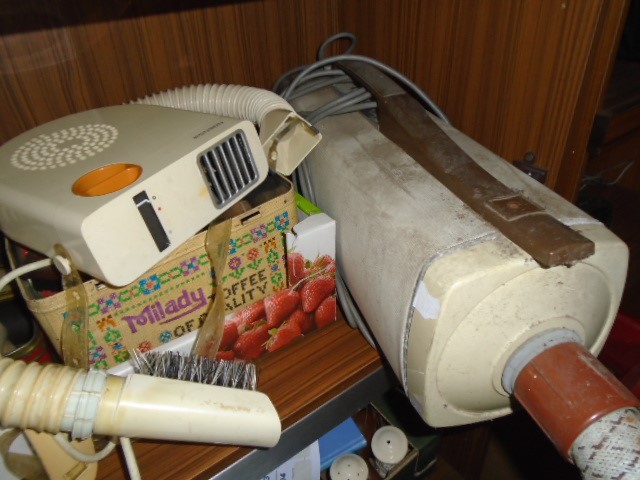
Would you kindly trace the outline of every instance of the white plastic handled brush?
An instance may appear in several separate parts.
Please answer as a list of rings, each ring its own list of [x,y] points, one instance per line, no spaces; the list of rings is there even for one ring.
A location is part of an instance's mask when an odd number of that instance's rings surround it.
[[[0,422],[4,428],[13,427],[51,433],[69,432],[72,438],[80,439],[95,435],[269,447],[275,445],[280,438],[281,426],[277,412],[267,396],[258,392],[134,374],[124,378],[98,371],[87,371],[57,364],[26,363],[5,358],[0,361]]]

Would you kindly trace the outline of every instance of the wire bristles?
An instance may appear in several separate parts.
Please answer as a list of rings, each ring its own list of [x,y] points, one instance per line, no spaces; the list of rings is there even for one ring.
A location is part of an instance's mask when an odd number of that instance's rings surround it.
[[[154,376],[240,389],[251,390],[257,390],[257,376],[255,364],[247,362],[234,360],[218,360],[196,355],[184,355],[174,351],[144,353],[134,350],[132,362],[134,366],[134,370],[138,373]]]

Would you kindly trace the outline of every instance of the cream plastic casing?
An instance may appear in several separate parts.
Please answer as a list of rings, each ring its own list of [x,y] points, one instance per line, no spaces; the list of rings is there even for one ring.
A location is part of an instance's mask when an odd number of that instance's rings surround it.
[[[542,269],[523,252],[502,237],[441,256],[429,266],[417,287],[410,324],[406,363],[406,384],[412,404],[433,427],[472,423],[501,416],[511,412],[509,397],[502,385],[502,375],[508,360],[515,350],[533,336],[548,330],[566,328],[577,333],[594,354],[601,349],[616,314],[623,285],[627,253],[626,246],[601,225],[580,228],[581,233],[596,243],[596,254],[573,266]]]
[[[115,286],[122,286],[133,281],[263,181],[268,171],[268,165],[254,125],[248,121],[164,107],[144,105],[119,105],[78,113],[44,124],[13,139],[0,147],[0,226],[8,238],[51,257],[56,242],[64,246],[80,270]],[[249,159],[255,166],[255,174],[229,202],[217,202],[198,158],[239,135],[244,139],[242,158]],[[95,196],[81,196],[71,192],[74,182],[89,172],[117,163],[141,166],[141,177],[116,192]],[[150,221],[166,237],[161,251],[149,226]],[[143,218],[139,207],[146,204],[153,213],[150,220]],[[135,195],[142,195],[144,199],[134,201]]]
[[[13,427],[51,433],[68,432],[73,440],[98,435],[165,440],[231,444],[270,447],[274,446],[280,438],[281,426],[277,411],[267,396],[260,392],[132,373],[124,378],[96,370],[83,370],[57,364],[26,363],[4,358],[0,360],[0,419],[3,427]]]
[[[373,336],[419,414],[433,427],[466,424],[503,416],[511,411],[510,398],[502,386],[502,373],[510,354],[535,334],[563,327],[575,331],[593,353],[599,352],[615,318],[625,282],[628,257],[628,247],[599,222],[452,127],[437,123],[475,162],[506,185],[595,243],[595,254],[571,266],[544,268],[461,201],[397,146],[383,136],[363,114],[355,113],[327,118],[316,125],[324,139],[307,159],[318,206],[337,221],[337,258],[343,276]],[[295,100],[299,111],[312,110],[335,96],[328,90]]]

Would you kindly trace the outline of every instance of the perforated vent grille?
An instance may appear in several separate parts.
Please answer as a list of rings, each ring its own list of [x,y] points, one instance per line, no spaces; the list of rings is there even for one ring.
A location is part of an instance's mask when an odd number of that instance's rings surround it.
[[[258,171],[243,131],[238,131],[227,139],[201,155],[199,159],[201,168],[207,179],[217,207],[223,206],[237,197],[250,186],[258,180]]]
[[[106,124],[87,124],[59,130],[48,134],[42,134],[32,138],[20,146],[12,155],[10,160],[13,166],[22,170],[47,170],[64,167],[86,160],[104,151],[116,141],[119,133],[116,127]]]

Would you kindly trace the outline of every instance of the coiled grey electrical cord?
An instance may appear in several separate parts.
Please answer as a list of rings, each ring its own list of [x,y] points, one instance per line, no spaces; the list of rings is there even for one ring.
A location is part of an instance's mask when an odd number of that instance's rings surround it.
[[[289,97],[289,101],[290,101],[324,87],[334,85],[340,83],[351,83],[352,81],[348,75],[339,70],[322,70],[322,71],[309,74],[305,80],[306,84],[296,89]],[[322,79],[315,82],[310,81],[316,79]]]
[[[339,112],[342,113],[344,107],[357,105],[362,101],[371,99],[371,94],[364,88],[356,88],[319,108],[306,117],[311,124],[316,124],[321,119],[331,115],[335,112]]]
[[[331,69],[331,65],[343,61],[358,61],[373,65],[406,87],[426,107],[445,123],[451,123],[446,115],[418,86],[402,74],[384,63],[371,58],[352,54],[357,40],[355,36],[348,32],[342,32],[327,38],[318,49],[317,61],[311,65],[294,68],[281,76],[274,85],[273,90],[288,101],[292,100],[326,87],[353,83],[347,75],[339,69]],[[374,109],[377,105],[372,96],[366,89],[355,87],[346,93],[341,93],[339,97],[311,112],[298,112],[314,125],[329,116]],[[375,342],[346,285],[338,268],[336,275],[336,287],[341,307],[348,323],[354,328],[358,328],[369,343],[375,347]],[[293,180],[299,192],[313,203],[317,203],[307,163],[303,161],[293,174]],[[326,50],[334,41],[347,39],[350,43],[344,54],[327,57]],[[294,77],[287,87],[283,88],[285,80]]]
[[[331,69],[331,65],[343,61],[358,61],[370,64],[384,72],[406,87],[430,110],[439,118],[446,123],[451,123],[443,111],[414,83],[405,76],[391,67],[377,60],[368,57],[351,54],[357,41],[356,37],[348,32],[341,32],[326,39],[319,48],[317,56],[318,60],[314,64],[294,68],[281,76],[274,85],[273,90],[289,101],[328,86],[347,83],[351,83],[348,76],[338,69]],[[364,89],[355,89],[341,95],[336,99],[312,112],[307,112],[304,116],[312,124],[316,124],[328,116],[336,115],[375,108],[376,104],[369,93]],[[296,185],[301,194],[315,203],[316,199],[307,165],[303,161],[293,176]],[[330,57],[326,57],[326,49],[331,43],[343,39],[349,40],[350,44],[345,53]],[[287,87],[283,87],[285,80],[294,77]]]
[[[326,50],[328,46],[335,42],[339,40],[346,39],[350,41],[349,45],[343,54],[351,54],[355,48],[357,41],[357,37],[353,34],[349,32],[340,32],[325,39],[318,49],[317,55],[317,59],[320,60],[326,58]]]

